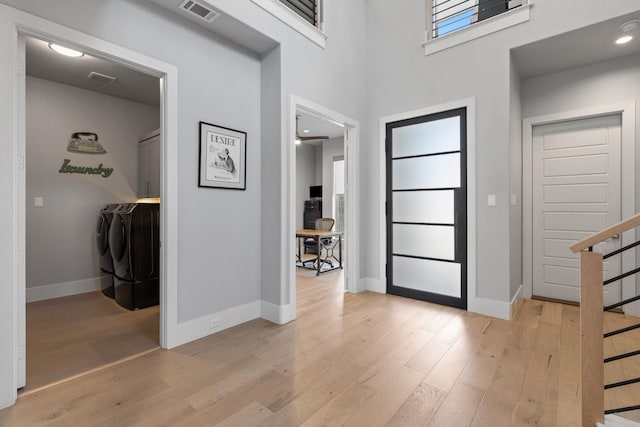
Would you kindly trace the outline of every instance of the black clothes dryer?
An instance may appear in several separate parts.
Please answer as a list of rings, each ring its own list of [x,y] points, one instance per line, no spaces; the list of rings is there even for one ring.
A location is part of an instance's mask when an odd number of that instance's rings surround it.
[[[113,215],[113,210],[120,206],[117,204],[107,204],[101,211],[97,222],[96,239],[99,257],[99,262],[101,278],[101,287],[103,294],[111,298],[115,298],[114,283],[113,277],[114,269],[112,257],[109,246],[109,238],[108,234]]]
[[[109,233],[109,244],[114,264],[114,277],[115,299],[122,306],[131,310],[157,305],[159,300],[159,203],[132,203],[121,205],[113,211],[113,218]]]

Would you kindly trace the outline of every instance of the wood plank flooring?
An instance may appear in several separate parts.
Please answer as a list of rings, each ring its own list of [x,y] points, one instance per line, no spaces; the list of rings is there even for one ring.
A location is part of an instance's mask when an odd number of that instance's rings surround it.
[[[130,311],[120,306],[113,300],[96,291],[65,297],[29,303],[26,307],[27,334],[26,338],[27,384],[23,391],[27,393],[41,387],[159,347],[159,310],[157,306],[134,311]]]
[[[298,320],[282,326],[258,319],[171,350],[158,350],[19,399],[14,407],[0,411],[1,426],[362,426],[580,426],[580,389],[578,353],[579,308],[541,301],[526,301],[514,321],[505,321],[399,297],[372,293],[344,294],[341,271],[315,277],[315,272],[300,270],[298,276]],[[607,316],[609,324],[625,324],[631,321],[622,314]],[[636,368],[617,367],[609,376]]]

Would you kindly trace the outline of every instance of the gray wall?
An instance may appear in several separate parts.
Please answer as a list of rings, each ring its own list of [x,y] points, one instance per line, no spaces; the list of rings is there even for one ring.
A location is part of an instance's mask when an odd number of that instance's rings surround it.
[[[159,126],[160,116],[159,108],[27,76],[26,95],[26,179],[27,183],[26,224],[26,285],[32,287],[99,277],[98,256],[95,241],[95,228],[99,210],[107,203],[136,200],[138,137]],[[108,153],[102,155],[93,155],[70,153],[66,149],[71,134],[78,131],[90,131],[98,134],[100,143]],[[64,159],[70,159],[72,165],[97,167],[100,163],[114,170],[109,177],[58,173]],[[32,200],[37,196],[44,198],[44,207],[36,209]]]
[[[522,223],[522,122],[520,77],[512,63],[510,70],[510,111],[509,132],[510,172],[510,187],[507,202],[510,207],[509,245],[510,249],[509,258],[510,269],[509,282],[509,296],[512,300],[523,283],[522,276],[522,238],[523,234]]]
[[[640,109],[638,105],[640,101],[640,54],[619,59],[600,63],[534,78],[522,82],[522,111],[524,117],[529,117],[553,113],[563,112],[632,101],[636,102],[636,138],[640,133]],[[636,212],[640,212],[640,186],[636,185]],[[636,171],[640,169],[640,147],[636,141]],[[638,177],[636,172],[636,182]]]
[[[246,263],[247,259],[260,259],[260,248],[257,242],[260,231],[260,210],[249,207],[260,205],[261,144],[260,117],[261,63],[254,55],[226,40],[202,30],[147,2],[121,0],[105,2],[97,0],[85,1],[64,0],[55,3],[41,0],[5,2],[23,10],[128,48],[177,66],[179,79],[178,116],[179,153],[178,158],[178,237],[178,321],[182,322],[258,300],[260,296],[260,263]],[[246,191],[234,191],[197,187],[198,137],[198,121],[204,121],[247,132],[247,164]]]
[[[379,149],[378,121],[381,117],[471,97],[476,98],[476,177],[470,176],[476,183],[477,296],[499,302],[509,302],[518,283],[517,276],[521,266],[517,256],[512,256],[511,252],[520,250],[517,236],[513,236],[520,211],[509,206],[509,196],[518,186],[513,177],[517,169],[515,147],[510,142],[516,134],[510,109],[517,99],[512,99],[511,92],[515,89],[511,73],[510,49],[563,32],[637,10],[637,1],[630,0],[613,2],[603,9],[599,0],[582,1],[580,13],[575,13],[573,2],[539,1],[532,6],[530,21],[427,56],[421,47],[424,37],[425,2],[421,0],[397,2],[369,0],[367,4],[368,32],[367,80],[368,84],[368,142],[371,146],[362,150],[363,183],[361,212],[368,212],[362,219],[362,274],[378,280],[381,239],[379,235],[380,213],[379,165],[381,153]],[[498,206],[487,207],[487,194],[496,194]]]
[[[323,217],[333,217],[333,186],[334,176],[333,166],[334,158],[340,156],[344,156],[344,137],[331,139],[323,142],[322,147],[322,174],[323,196]]]

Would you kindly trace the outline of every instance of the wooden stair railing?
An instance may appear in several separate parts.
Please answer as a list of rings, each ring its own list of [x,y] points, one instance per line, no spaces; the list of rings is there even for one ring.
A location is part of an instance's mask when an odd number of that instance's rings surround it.
[[[580,252],[581,277],[580,334],[582,397],[582,426],[594,426],[598,423],[603,423],[605,411],[604,404],[604,332],[603,325],[604,321],[603,282],[603,254],[592,251],[594,246],[635,227],[640,225],[640,213],[607,228],[569,246],[570,250],[574,253]]]

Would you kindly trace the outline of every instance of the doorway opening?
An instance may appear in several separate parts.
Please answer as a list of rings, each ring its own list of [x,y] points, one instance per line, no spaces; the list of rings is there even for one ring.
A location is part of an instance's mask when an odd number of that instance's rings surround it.
[[[344,153],[345,148],[344,125],[320,116],[300,110],[296,110],[296,138],[295,142],[296,160],[296,218],[295,222],[296,234],[296,278],[307,277],[311,285],[308,290],[313,293],[313,278],[322,275],[339,276],[344,290],[344,282],[341,272],[346,265],[346,249],[348,242],[344,235],[345,195],[344,184],[345,180]],[[316,236],[312,230],[323,230],[323,236]],[[297,294],[304,292],[297,286]]]
[[[285,149],[289,173],[282,176],[288,188],[289,214],[283,225],[289,236],[283,258],[283,270],[287,272],[289,311],[280,319],[282,323],[296,318],[296,279],[298,274],[311,275],[310,281],[333,275],[342,275],[342,291],[357,292],[358,265],[357,254],[358,241],[356,228],[358,187],[357,164],[359,125],[358,121],[296,96],[291,96],[289,121],[289,135]],[[301,236],[299,232],[304,225],[305,201],[310,201],[309,206],[315,210],[315,214],[307,214],[309,226],[313,215],[331,220],[330,235],[322,236],[317,234]],[[317,242],[322,238],[327,238],[319,246],[322,254],[308,254],[310,259],[309,266],[316,271],[299,267],[306,248],[305,241],[307,237],[314,238]],[[296,145],[296,139],[303,140],[305,134],[314,137],[305,149],[305,142]],[[306,166],[315,162],[314,174],[308,173]],[[335,229],[337,216],[340,221],[341,230]],[[328,138],[315,138],[319,136]]]
[[[22,90],[18,103],[18,120],[25,125],[17,141],[19,164],[24,164],[17,185],[18,200],[22,202],[16,208],[17,249],[26,261],[19,269],[17,300],[18,337],[17,342],[16,387],[27,393],[94,369],[162,347],[169,347],[168,332],[174,311],[168,302],[167,271],[174,271],[172,263],[164,263],[169,244],[160,250],[160,241],[169,241],[166,198],[159,204],[160,195],[169,193],[163,181],[172,162],[166,161],[166,131],[173,120],[165,116],[168,93],[163,73],[147,68],[153,60],[113,46],[103,46],[111,53],[103,55],[94,48],[65,43],[67,47],[90,53],[80,57],[96,69],[80,78],[92,84],[110,85],[109,77],[136,82],[132,85],[149,89],[141,100],[124,96],[104,90],[93,90],[63,79],[72,79],[85,68],[76,66],[72,72],[60,62],[51,62],[45,55],[56,55],[49,46],[57,37],[24,31],[18,39],[18,50],[23,66],[19,80]],[[154,245],[157,250],[153,264],[153,296],[136,287],[136,279],[124,277],[122,283],[136,289],[133,300],[112,300],[103,295],[99,256],[100,212],[107,205],[113,203],[122,208],[118,214],[124,217],[143,202],[156,212]],[[139,149],[148,145],[153,132],[155,160],[146,159],[146,167],[155,172],[153,182],[141,187],[139,183]],[[47,161],[60,162],[54,168],[40,164]],[[150,93],[154,100],[142,99]],[[100,66],[110,66],[107,72]]]

